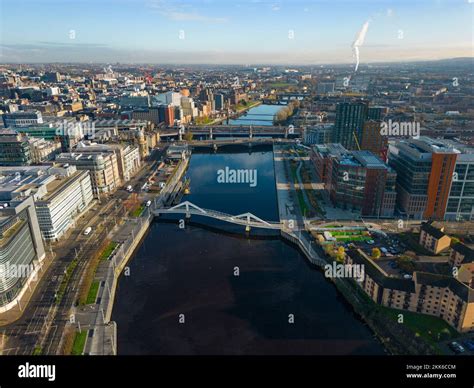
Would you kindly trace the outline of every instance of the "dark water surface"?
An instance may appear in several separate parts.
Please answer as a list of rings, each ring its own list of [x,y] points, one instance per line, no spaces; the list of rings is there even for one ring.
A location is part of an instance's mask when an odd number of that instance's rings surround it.
[[[246,238],[242,226],[227,226],[224,232],[212,227],[223,225],[215,221],[194,216],[185,229],[179,229],[176,222],[155,222],[129,264],[131,276],[122,276],[118,286],[112,318],[118,325],[118,354],[383,354],[383,348],[373,337],[369,329],[358,320],[330,283],[295,248],[269,233],[260,232],[263,238]],[[231,152],[212,154],[193,154],[188,174],[191,179],[191,194],[185,198],[199,206],[236,215],[249,211],[266,220],[278,219],[272,155],[271,149],[253,149],[251,155],[245,147],[241,153]],[[258,183],[254,189],[247,184],[217,184],[217,170],[225,167],[257,169]],[[180,314],[184,314],[185,323],[179,323]],[[294,315],[294,323],[289,323],[289,314]],[[238,266],[239,276],[235,275]]]

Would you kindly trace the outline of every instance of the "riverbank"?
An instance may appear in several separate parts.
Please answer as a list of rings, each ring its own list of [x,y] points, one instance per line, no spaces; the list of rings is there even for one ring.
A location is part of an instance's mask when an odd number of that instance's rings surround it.
[[[189,163],[189,157],[179,162],[174,172],[170,177],[165,187],[155,199],[152,206],[144,208],[143,212],[137,217],[129,217],[122,225],[117,225],[110,234],[110,239],[115,248],[108,251],[108,256],[102,258],[95,272],[94,283],[99,286],[96,295],[86,305],[76,308],[73,321],[65,332],[77,336],[83,331],[89,332],[81,346],[83,349],[76,350],[79,354],[98,355],[117,355],[117,324],[111,319],[119,277],[128,275],[127,264],[147,234],[153,221],[152,209],[165,203],[170,199],[180,183]]]

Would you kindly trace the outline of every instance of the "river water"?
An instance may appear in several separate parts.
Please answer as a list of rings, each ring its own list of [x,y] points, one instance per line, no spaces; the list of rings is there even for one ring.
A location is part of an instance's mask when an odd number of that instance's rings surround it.
[[[350,307],[318,270],[311,266],[298,250],[275,236],[275,232],[253,231],[247,237],[242,226],[220,224],[216,220],[193,217],[183,230],[175,220],[155,222],[129,263],[130,276],[122,275],[118,286],[112,318],[118,325],[118,354],[196,355],[205,354],[383,354],[383,348],[368,329],[353,313]],[[278,215],[271,148],[257,147],[251,148],[231,146],[214,153],[207,151],[193,153],[187,175],[191,180],[191,194],[185,198],[199,206],[235,215],[250,212],[266,220],[278,220]],[[218,170],[227,168],[234,169],[255,169],[258,177],[257,183],[253,188],[247,183],[217,183]]]
[[[274,105],[265,105],[263,104],[256,107],[252,108],[246,113],[238,118],[229,121],[229,125],[254,125],[269,126],[273,125],[273,121],[275,114],[284,106]]]

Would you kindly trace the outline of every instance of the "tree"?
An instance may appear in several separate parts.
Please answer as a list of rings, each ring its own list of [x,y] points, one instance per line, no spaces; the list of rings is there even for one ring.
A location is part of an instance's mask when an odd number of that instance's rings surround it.
[[[191,131],[187,131],[184,135],[184,137],[183,137],[185,141],[192,141],[193,137],[193,133]]]
[[[379,248],[376,247],[372,249],[372,258],[377,259],[379,259],[381,256],[381,252]]]
[[[339,246],[337,250],[336,259],[339,262],[343,262],[345,257],[345,250],[343,246]]]

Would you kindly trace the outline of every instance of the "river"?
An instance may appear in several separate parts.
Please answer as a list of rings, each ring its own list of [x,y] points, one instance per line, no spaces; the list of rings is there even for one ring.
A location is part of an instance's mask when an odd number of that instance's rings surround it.
[[[251,231],[252,237],[246,237],[242,226],[226,225],[225,230],[217,229],[218,222],[194,217],[185,229],[180,229],[176,221],[156,221],[129,263],[130,276],[122,275],[119,282],[112,317],[118,324],[118,354],[200,355],[211,354],[383,354],[383,348],[370,331],[355,315],[330,282],[294,247],[281,240],[273,233]],[[249,211],[266,220],[278,219],[272,155],[271,148],[259,147],[249,148],[233,146],[215,153],[208,151],[193,153],[187,175],[191,180],[191,193],[186,199],[200,206],[236,215]],[[218,169],[256,169],[259,182],[253,187],[246,183],[217,183]]]
[[[269,126],[273,125],[273,121],[275,114],[284,106],[278,105],[263,105],[265,104],[249,109],[249,111],[238,118],[230,120],[229,123],[231,125],[254,125]]]

